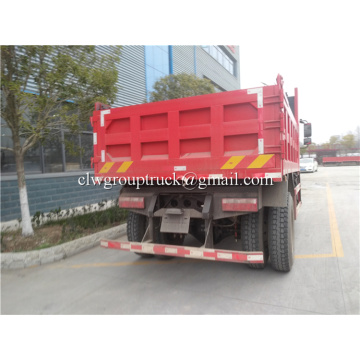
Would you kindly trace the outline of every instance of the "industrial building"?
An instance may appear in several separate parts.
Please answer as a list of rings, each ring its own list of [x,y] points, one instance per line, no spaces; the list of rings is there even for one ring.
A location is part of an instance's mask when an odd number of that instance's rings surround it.
[[[118,79],[118,92],[114,107],[126,106],[144,103],[149,100],[149,96],[155,82],[163,76],[182,73],[194,74],[200,78],[207,78],[213,83],[217,91],[227,91],[240,89],[239,58],[239,47],[231,45],[220,45],[170,46],[123,46],[120,61],[117,65],[119,74]],[[78,179],[88,172],[92,173],[91,163],[93,140],[90,122],[87,130],[76,136],[70,134],[63,130],[61,135],[57,141],[53,140],[30,149],[25,156],[25,168],[29,201],[31,216],[37,212],[48,212],[55,209],[67,209],[95,203],[114,198],[118,195],[119,186],[106,190],[99,186],[79,186]],[[16,172],[15,159],[12,153],[8,151],[1,151],[1,222],[17,219],[21,218]],[[2,119],[1,130],[3,147],[12,147],[11,133]],[[76,156],[68,153],[64,145],[64,141],[69,141],[83,149],[82,155]],[[97,51],[105,53],[112,51],[112,46],[97,46]],[[35,85],[30,83],[26,91],[36,93]]]

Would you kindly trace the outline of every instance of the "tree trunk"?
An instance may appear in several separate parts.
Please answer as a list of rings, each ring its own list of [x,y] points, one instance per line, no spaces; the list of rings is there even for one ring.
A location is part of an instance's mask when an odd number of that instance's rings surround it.
[[[28,198],[25,178],[24,161],[24,155],[23,155],[19,137],[13,135],[13,143],[15,156],[17,173],[19,193],[20,203],[21,208],[22,228],[22,236],[30,236],[34,235],[34,232],[32,226],[29,208]]]

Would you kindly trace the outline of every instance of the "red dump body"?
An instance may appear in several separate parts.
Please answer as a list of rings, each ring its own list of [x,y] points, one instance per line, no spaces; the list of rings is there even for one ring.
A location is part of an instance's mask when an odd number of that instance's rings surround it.
[[[295,117],[292,113],[287,98],[284,94],[282,77],[278,76],[276,85],[243,90],[239,90],[131,106],[95,111],[92,118],[94,137],[94,158],[95,176],[104,177],[164,177],[173,177],[176,173],[176,178],[181,179],[186,173],[193,172],[199,177],[217,176],[230,178],[261,177],[270,177],[279,182],[285,174],[299,171],[299,121],[297,113],[297,92],[295,88]]]

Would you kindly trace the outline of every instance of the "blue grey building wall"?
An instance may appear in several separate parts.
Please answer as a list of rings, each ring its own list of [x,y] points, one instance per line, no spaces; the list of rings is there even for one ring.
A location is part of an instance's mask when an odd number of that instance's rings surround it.
[[[173,46],[173,64],[174,74],[185,73],[195,74],[198,77],[203,78],[205,77],[209,79],[221,88],[227,91],[240,89],[240,74],[239,65],[240,61],[239,54],[239,46],[234,46],[235,54],[229,49],[228,51],[226,46],[223,47],[230,57],[232,57],[236,62],[236,67],[235,76],[230,73],[200,46],[182,45],[184,46]]]
[[[174,74],[185,73],[191,74],[195,74],[195,47],[193,46],[182,46],[176,45],[178,46],[173,46],[173,70]]]
[[[229,72],[220,64],[208,53],[200,46],[196,46],[196,61],[197,77],[205,77],[211,80],[223,89],[227,91],[240,89],[240,78],[239,61],[240,63],[239,54],[239,46],[234,46],[235,52],[236,53],[232,53],[225,45],[225,51],[232,57],[236,60],[236,72],[235,70],[236,77]]]
[[[78,183],[79,176],[84,176],[84,173],[78,175],[74,175],[70,173],[64,173],[62,176],[52,177],[46,174],[26,176],[30,213],[32,217],[37,212],[47,212],[60,208],[64,210],[86,205],[95,204],[104,200],[112,200],[118,197],[121,185],[117,185],[107,190],[102,186],[80,186]],[[19,193],[16,176],[1,178],[1,222],[3,222],[21,218]]]
[[[113,105],[116,107],[134,105],[143,103],[146,99],[145,73],[145,69],[144,46],[123,46],[120,62],[118,66],[119,75],[117,84],[119,88],[116,103]]]

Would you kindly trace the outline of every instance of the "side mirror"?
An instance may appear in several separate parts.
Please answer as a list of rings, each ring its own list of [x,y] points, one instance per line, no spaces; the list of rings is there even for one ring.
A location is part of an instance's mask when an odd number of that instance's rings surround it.
[[[311,123],[307,123],[305,124],[304,125],[304,137],[307,138],[311,137],[312,135]]]
[[[310,145],[311,143],[311,137],[308,137],[304,138],[304,145]]]

